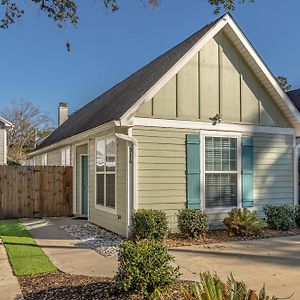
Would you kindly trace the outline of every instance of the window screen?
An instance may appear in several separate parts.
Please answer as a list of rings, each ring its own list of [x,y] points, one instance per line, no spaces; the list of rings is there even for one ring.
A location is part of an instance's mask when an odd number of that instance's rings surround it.
[[[206,136],[205,139],[205,208],[230,207],[237,206],[237,138],[219,137],[214,137]]]

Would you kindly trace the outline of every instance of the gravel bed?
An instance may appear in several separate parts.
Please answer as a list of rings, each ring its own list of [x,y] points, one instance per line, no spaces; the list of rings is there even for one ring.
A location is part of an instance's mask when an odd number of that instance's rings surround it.
[[[85,245],[95,250],[99,253],[105,256],[117,256],[123,238],[120,236],[107,230],[93,224],[87,223],[83,223],[85,224],[67,225],[60,226],[60,228],[66,231]]]

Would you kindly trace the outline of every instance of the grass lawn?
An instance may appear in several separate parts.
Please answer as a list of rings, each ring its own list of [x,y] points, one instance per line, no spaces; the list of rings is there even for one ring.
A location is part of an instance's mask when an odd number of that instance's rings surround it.
[[[3,242],[7,251],[9,259],[15,275],[19,276],[54,272],[58,270],[56,268],[42,250],[37,244],[25,227],[19,220],[0,220],[0,235]]]

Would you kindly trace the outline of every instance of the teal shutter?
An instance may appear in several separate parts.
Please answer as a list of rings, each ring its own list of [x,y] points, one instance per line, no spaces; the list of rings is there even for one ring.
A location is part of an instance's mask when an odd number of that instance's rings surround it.
[[[253,137],[246,136],[248,137],[242,137],[242,203],[243,207],[253,207],[253,188],[254,190],[253,183],[254,179],[253,178],[253,165],[254,161],[253,144]]]
[[[194,209],[200,209],[200,135],[187,134],[186,139],[186,170],[187,192],[187,207]]]

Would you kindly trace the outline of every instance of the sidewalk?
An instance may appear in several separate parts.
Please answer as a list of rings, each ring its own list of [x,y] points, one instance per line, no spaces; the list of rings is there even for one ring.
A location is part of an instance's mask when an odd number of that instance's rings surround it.
[[[71,218],[59,217],[61,218],[25,219],[27,220],[21,220],[41,248],[59,270],[63,272],[76,275],[80,275],[102,277],[112,277],[114,276],[118,266],[118,262],[116,257],[105,257],[93,250],[83,245],[80,241],[75,239],[67,232],[59,228],[61,225],[79,224],[87,221],[73,219]]]
[[[9,262],[5,248],[3,244],[0,239],[0,299],[11,300],[16,300],[23,299],[21,291],[19,285],[17,277],[13,276],[13,272]]]
[[[267,294],[274,294],[282,300],[294,293],[292,299],[296,300],[300,298],[300,287],[299,283],[300,269],[300,236],[289,236],[287,237],[273,238],[215,244],[173,248],[169,250],[171,255],[175,257],[175,263],[180,266],[183,279],[192,280],[199,280],[199,273],[209,270],[213,274],[216,272],[224,281],[231,272],[237,280],[243,280],[251,288],[258,290],[266,283]]]

